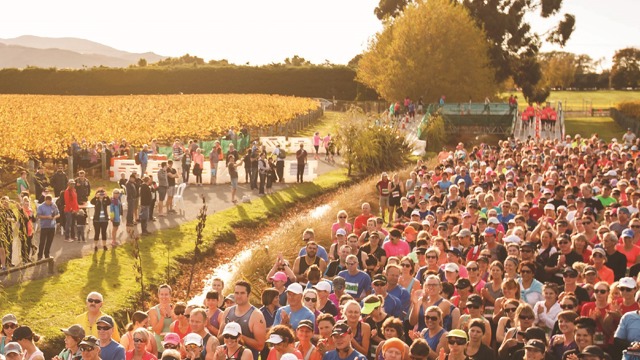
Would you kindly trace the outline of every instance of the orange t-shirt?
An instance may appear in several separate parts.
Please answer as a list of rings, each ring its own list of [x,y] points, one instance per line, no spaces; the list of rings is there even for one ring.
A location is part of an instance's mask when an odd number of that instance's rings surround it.
[[[612,284],[614,281],[614,272],[608,267],[604,265],[601,269],[597,270],[598,272],[598,277],[599,277],[601,281],[605,281],[609,284]]]
[[[630,267],[635,264],[636,260],[636,259],[640,254],[640,247],[636,245],[635,244],[629,252],[625,251],[624,246],[623,244],[617,244],[616,246],[616,250],[620,252],[626,256],[627,258],[627,267]]]

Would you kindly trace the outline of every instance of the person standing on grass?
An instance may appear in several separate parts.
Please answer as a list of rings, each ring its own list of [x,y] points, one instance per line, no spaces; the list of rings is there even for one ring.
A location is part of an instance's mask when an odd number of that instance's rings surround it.
[[[16,182],[17,187],[17,191],[18,197],[24,191],[29,192],[29,186],[27,177],[27,173],[26,171],[22,171],[20,177],[16,179],[18,180]]]
[[[158,182],[158,190],[157,188],[158,196],[158,217],[164,217],[165,215],[163,211],[163,207],[166,196],[167,196],[168,185],[167,162],[162,162],[159,169],[157,174]]]
[[[138,192],[138,188],[136,185],[136,174],[131,174],[128,181],[126,185],[126,192],[128,208],[127,211],[127,226],[129,227],[135,225],[134,219],[134,215],[138,209],[138,200],[139,196]]]
[[[99,188],[96,193],[93,199],[91,199],[90,203],[95,206],[93,219],[94,233],[94,251],[97,251],[99,237],[102,236],[102,240],[103,248],[106,249],[107,235],[107,230],[109,219],[111,200],[105,193],[104,189]]]
[[[167,163],[167,170],[166,168],[167,174],[168,183],[167,194],[167,201],[166,205],[168,214],[175,213],[177,212],[173,208],[173,199],[175,192],[176,184],[176,180],[179,176],[176,169],[173,166],[173,161],[169,160]]]
[[[302,142],[299,149],[296,153],[297,165],[297,173],[296,182],[302,183],[303,182],[303,178],[305,166],[307,162],[307,152],[304,148],[304,144]]]
[[[69,179],[67,188],[64,192],[64,202],[65,206],[64,210],[65,214],[65,242],[73,242],[76,238],[71,238],[72,230],[75,234],[75,216],[79,209],[78,200],[78,196],[75,187],[76,183],[74,179]]]
[[[152,202],[151,179],[148,175],[143,178],[143,182],[140,188],[140,211],[139,220],[141,224],[141,235],[147,235],[152,234],[147,230],[147,226],[149,218],[150,207]]]
[[[37,216],[40,221],[40,240],[38,256],[38,260],[42,260],[43,255],[48,259],[50,255],[50,250],[55,232],[56,220],[60,215],[59,211],[56,205],[53,203],[51,195],[47,195],[43,204],[37,207]]]

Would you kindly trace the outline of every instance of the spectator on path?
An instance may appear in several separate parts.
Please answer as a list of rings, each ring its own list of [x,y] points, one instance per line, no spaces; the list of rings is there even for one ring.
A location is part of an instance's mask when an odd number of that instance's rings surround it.
[[[74,232],[75,234],[75,226],[76,228],[75,219],[76,214],[79,210],[79,206],[78,197],[75,187],[76,183],[74,179],[70,179],[68,182],[67,188],[64,192],[64,201],[65,223],[64,227],[65,239],[66,242],[72,242],[76,239],[71,237]]]
[[[306,164],[307,164],[307,152],[304,148],[304,144],[302,142],[299,149],[296,153],[297,168],[296,183],[300,183],[304,182],[303,178]]]
[[[44,202],[38,206],[37,212],[37,216],[40,222],[40,238],[38,254],[38,260],[42,260],[43,256],[48,259],[50,256],[50,251],[53,240],[55,234],[56,220],[60,215],[60,213],[57,207],[54,203],[51,195],[47,195]]]
[[[168,185],[167,190],[167,203],[166,201],[167,214],[174,214],[177,212],[173,208],[173,198],[175,193],[176,187],[176,180],[179,176],[176,169],[173,166],[174,162],[170,160],[167,163],[167,181]]]

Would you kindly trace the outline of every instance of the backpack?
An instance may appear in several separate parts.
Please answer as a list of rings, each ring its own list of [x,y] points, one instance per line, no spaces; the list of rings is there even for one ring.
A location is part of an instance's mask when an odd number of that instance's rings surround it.
[[[286,157],[286,153],[284,149],[280,149],[280,150],[278,154],[278,159],[285,159]]]
[[[140,165],[141,163],[140,157],[140,153],[138,152],[136,152],[134,156],[135,163],[136,165]]]

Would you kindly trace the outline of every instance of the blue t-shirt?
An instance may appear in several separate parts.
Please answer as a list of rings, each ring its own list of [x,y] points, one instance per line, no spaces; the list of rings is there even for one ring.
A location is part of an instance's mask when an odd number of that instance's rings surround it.
[[[403,310],[402,305],[400,301],[397,297],[387,293],[387,295],[384,299],[384,303],[383,307],[385,312],[390,315],[397,318],[401,319],[405,318],[402,316]]]
[[[637,311],[632,311],[624,314],[621,319],[618,327],[614,335],[615,338],[617,338],[632,342],[640,341],[640,316]]]
[[[356,299],[361,299],[363,292],[371,292],[371,279],[368,274],[360,270],[359,270],[357,274],[353,276],[349,274],[348,270],[343,270],[338,275],[345,279],[345,293],[346,293],[352,296]]]
[[[45,202],[38,206],[37,211],[37,215],[50,216],[54,216],[59,214],[59,210],[53,201],[52,204],[48,206]],[[41,228],[55,228],[56,224],[56,220],[52,219],[40,219],[40,224]]]
[[[123,346],[116,342],[112,338],[112,341],[107,345],[103,347],[101,345],[100,358],[103,360],[121,360],[125,359],[125,350]]]
[[[366,356],[363,355],[354,349],[348,356],[344,358],[340,358],[337,352],[337,350],[332,350],[324,354],[324,355],[321,360],[367,360]]]
[[[322,246],[318,244],[317,256],[323,259],[328,264],[329,261],[328,254],[325,248]],[[302,247],[299,252],[299,256],[304,256],[307,254],[306,249],[306,247]]]
[[[300,321],[305,319],[310,320],[315,325],[315,314],[310,310],[304,306],[299,310],[295,312],[292,312],[290,306],[288,305],[278,309],[276,313],[273,325],[279,325],[281,322],[281,314],[283,311],[289,314],[290,319],[289,323],[293,329],[296,329]]]
[[[411,296],[408,291],[401,286],[396,284],[396,287],[392,289],[388,289],[388,293],[390,294],[400,301],[402,311],[406,314],[408,314],[411,303]]]

